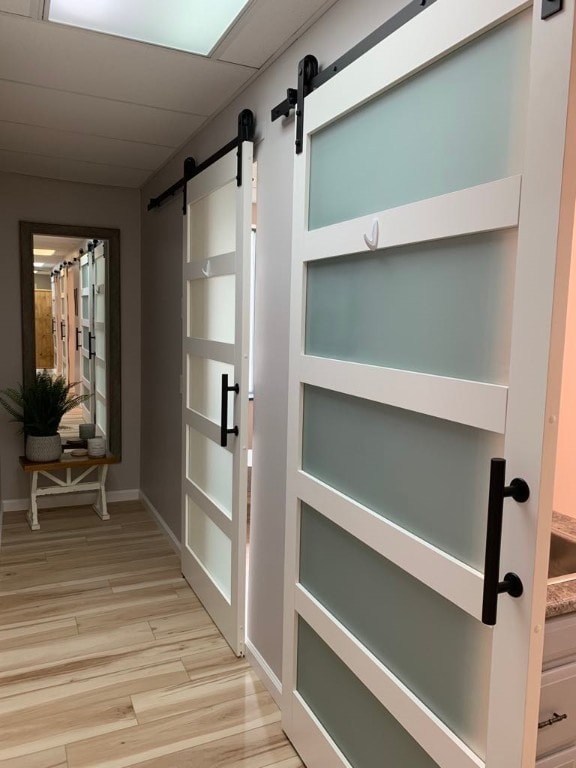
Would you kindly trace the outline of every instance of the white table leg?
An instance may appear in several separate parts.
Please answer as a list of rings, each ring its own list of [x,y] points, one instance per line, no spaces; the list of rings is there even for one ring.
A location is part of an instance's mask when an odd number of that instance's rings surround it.
[[[30,503],[27,518],[31,530],[39,530],[40,528],[38,521],[37,494],[38,476],[38,472],[32,472],[30,487]]]
[[[102,520],[109,520],[110,516],[107,510],[107,503],[105,485],[108,469],[108,465],[100,465],[98,468],[98,475],[99,489],[97,493],[97,499],[94,505],[94,510]]]

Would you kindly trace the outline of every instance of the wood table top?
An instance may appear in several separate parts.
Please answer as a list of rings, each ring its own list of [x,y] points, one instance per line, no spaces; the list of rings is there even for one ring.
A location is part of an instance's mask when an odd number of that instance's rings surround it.
[[[52,471],[76,467],[88,467],[102,465],[111,465],[119,462],[118,458],[112,455],[107,455],[103,457],[94,458],[86,456],[74,457],[67,453],[63,453],[61,459],[57,461],[47,462],[36,462],[30,461],[24,456],[19,457],[20,464],[25,472],[42,471]]]

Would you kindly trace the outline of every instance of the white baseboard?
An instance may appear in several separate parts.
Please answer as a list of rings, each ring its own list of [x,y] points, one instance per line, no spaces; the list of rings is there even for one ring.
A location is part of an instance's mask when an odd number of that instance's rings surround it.
[[[162,529],[167,535],[178,554],[181,554],[181,543],[166,523],[158,511],[151,502],[144,492],[139,491],[139,498],[143,505],[155,519]]]
[[[281,707],[282,686],[281,682],[268,664],[250,640],[246,637],[245,645],[246,657],[253,668],[278,706]]]
[[[140,501],[140,493],[139,489],[126,489],[128,490],[108,491],[106,495],[108,503],[109,502],[136,501]]]
[[[97,492],[87,492],[58,496],[60,495],[40,497],[38,500],[38,509],[47,508],[90,505],[94,503]],[[140,493],[138,489],[129,489],[125,490],[109,491],[106,493],[108,502],[116,502],[140,500]],[[28,509],[29,501],[26,497],[25,499],[2,500],[1,505],[1,511],[5,512],[24,511]]]

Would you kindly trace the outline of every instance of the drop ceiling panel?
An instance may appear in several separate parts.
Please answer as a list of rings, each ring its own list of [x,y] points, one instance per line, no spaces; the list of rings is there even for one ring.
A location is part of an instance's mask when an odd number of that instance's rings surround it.
[[[129,167],[151,171],[164,163],[173,153],[173,148],[105,138],[70,132],[11,123],[0,120],[0,148],[11,151],[36,153],[48,156],[74,159],[88,162]]]
[[[85,246],[86,240],[85,238],[62,237],[46,235],[33,235],[33,245],[34,249],[48,249],[55,250],[54,256],[39,256],[35,257],[35,261],[42,263],[53,265],[59,263],[62,258],[69,256],[76,256],[79,249]]]
[[[1,115],[4,120],[56,129],[75,131],[103,137],[128,140],[173,147],[178,147],[205,121],[205,117],[87,96],[0,80],[0,93]]]
[[[139,187],[167,161],[207,120],[226,105],[259,72],[329,8],[337,0],[251,0],[211,57],[200,56],[39,19],[46,0],[0,0],[0,170],[17,173],[105,185]],[[119,0],[101,0],[113,4]]]
[[[93,184],[137,188],[141,187],[149,175],[149,171],[113,166],[89,163],[79,161],[49,157],[27,153],[10,152],[0,149],[0,171]]]
[[[214,52],[219,59],[259,68],[283,47],[299,35],[322,13],[328,9],[336,0],[280,0],[257,0],[248,10]]]
[[[39,22],[4,13],[0,19],[0,79],[4,79],[100,97],[202,115],[210,115],[235,93],[254,73],[254,69],[180,52],[46,22]]]

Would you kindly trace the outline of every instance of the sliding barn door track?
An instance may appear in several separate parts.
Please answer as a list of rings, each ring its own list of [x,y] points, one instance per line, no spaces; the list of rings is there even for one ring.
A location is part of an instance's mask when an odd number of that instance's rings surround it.
[[[288,88],[286,98],[271,110],[271,120],[275,121],[282,117],[287,117],[295,110],[296,124],[295,153],[300,154],[303,148],[304,124],[304,102],[307,95],[321,86],[382,41],[434,4],[438,0],[413,0],[411,2],[330,65],[320,70],[317,59],[312,55],[305,56],[298,65],[298,88]],[[563,0],[542,0],[541,17],[545,21],[563,9]]]

